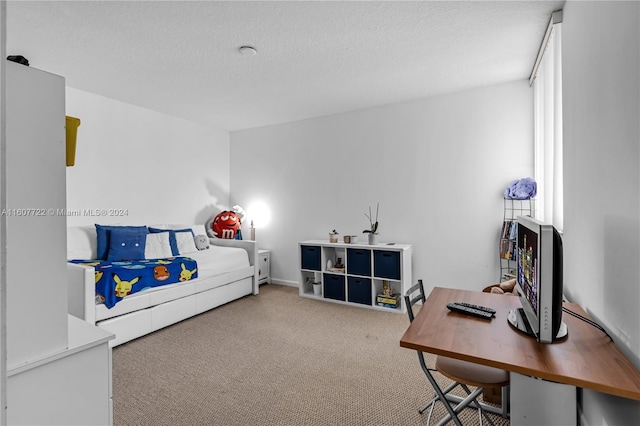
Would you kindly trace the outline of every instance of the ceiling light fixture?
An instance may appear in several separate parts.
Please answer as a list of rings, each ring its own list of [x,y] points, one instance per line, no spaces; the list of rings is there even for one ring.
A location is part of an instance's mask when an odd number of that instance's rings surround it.
[[[240,47],[239,50],[240,53],[245,56],[252,56],[257,54],[257,52],[255,48],[254,47],[245,45]]]

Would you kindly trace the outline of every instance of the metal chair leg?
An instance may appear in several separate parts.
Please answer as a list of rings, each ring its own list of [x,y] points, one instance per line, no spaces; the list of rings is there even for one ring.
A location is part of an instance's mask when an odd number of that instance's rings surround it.
[[[504,386],[501,391],[502,399],[502,407],[501,405],[502,410],[501,414],[503,418],[507,418],[509,417],[510,407],[510,386]]]
[[[484,409],[480,408],[479,409],[481,414],[485,416],[491,426],[495,426],[494,422],[493,422]],[[481,424],[483,423],[481,422],[480,422]]]
[[[459,383],[455,383],[447,388],[446,392],[443,391],[447,400],[457,404],[454,410],[457,414],[467,407],[478,409],[479,420],[480,426],[483,424],[482,417],[484,416],[491,426],[496,426],[492,420],[488,415],[485,407],[495,408],[497,412],[497,408],[480,403],[477,399],[483,392],[485,390],[481,388],[477,388],[473,393],[467,385]],[[448,395],[447,392],[451,390],[459,384],[467,394],[467,398],[462,398],[455,395]],[[450,420],[452,416],[448,415],[438,425],[444,424]],[[430,425],[430,414],[427,420],[427,425]]]
[[[439,399],[437,395],[434,395],[434,396],[431,401],[421,408],[420,408],[418,413],[423,414],[426,409],[433,404]],[[443,390],[443,394],[447,397],[448,400],[448,395],[447,394],[455,388],[459,383],[455,382],[453,382],[453,383]]]
[[[435,404],[437,401],[435,398],[432,402],[430,411],[429,412],[427,419],[427,426],[431,425],[430,424],[430,420],[434,409]]]
[[[471,402],[477,398],[484,390],[482,388],[478,388],[466,397],[461,403],[457,404],[455,408],[451,408],[450,404],[444,404],[446,409],[448,407],[449,414],[438,423],[438,426],[442,426],[449,421],[453,419],[456,425],[461,425],[461,423],[457,416],[458,413],[471,404]]]
[[[509,413],[508,390],[506,391],[504,390],[508,387],[503,387],[503,402],[501,407],[497,407],[492,405],[489,405],[484,403],[480,403],[483,409],[484,410],[490,413],[500,415],[505,418],[509,418]],[[446,397],[449,401],[458,403],[464,398],[454,395],[447,395]],[[506,402],[505,404],[505,391],[507,395]]]

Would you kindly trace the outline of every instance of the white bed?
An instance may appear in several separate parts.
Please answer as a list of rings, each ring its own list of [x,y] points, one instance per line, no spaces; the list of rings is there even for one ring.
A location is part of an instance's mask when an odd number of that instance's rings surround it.
[[[211,246],[207,249],[187,254],[198,263],[198,277],[192,280],[149,289],[127,296],[110,309],[103,304],[95,304],[95,271],[93,267],[68,263],[68,273],[69,277],[68,294],[69,313],[101,328],[114,333],[117,337],[111,341],[111,346],[116,346],[249,294],[258,294],[257,269],[257,247],[255,241],[211,239]],[[90,227],[82,229],[69,229],[68,236],[69,258],[79,258],[78,253],[87,256],[95,255],[95,250],[87,252],[87,235],[89,244],[93,244]],[[81,245],[84,251],[78,251]]]

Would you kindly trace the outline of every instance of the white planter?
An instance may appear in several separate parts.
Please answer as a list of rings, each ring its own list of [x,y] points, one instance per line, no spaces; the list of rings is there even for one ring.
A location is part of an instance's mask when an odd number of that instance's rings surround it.
[[[314,283],[313,285],[314,295],[321,296],[322,294],[322,287],[321,283]]]
[[[338,241],[338,235],[336,234],[329,234],[329,239],[330,243],[337,243]]]
[[[370,245],[373,245],[378,244],[378,238],[379,234],[375,233],[368,233],[368,241]]]

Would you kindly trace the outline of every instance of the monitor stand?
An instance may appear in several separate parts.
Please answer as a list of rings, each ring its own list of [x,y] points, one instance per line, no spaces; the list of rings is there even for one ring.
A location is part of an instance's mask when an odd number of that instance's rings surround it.
[[[512,327],[521,332],[533,338],[537,339],[537,335],[532,328],[524,312],[523,308],[517,308],[509,311],[507,318],[508,322]],[[568,328],[564,322],[562,321],[556,337],[552,340],[556,341],[567,337],[568,333]]]

